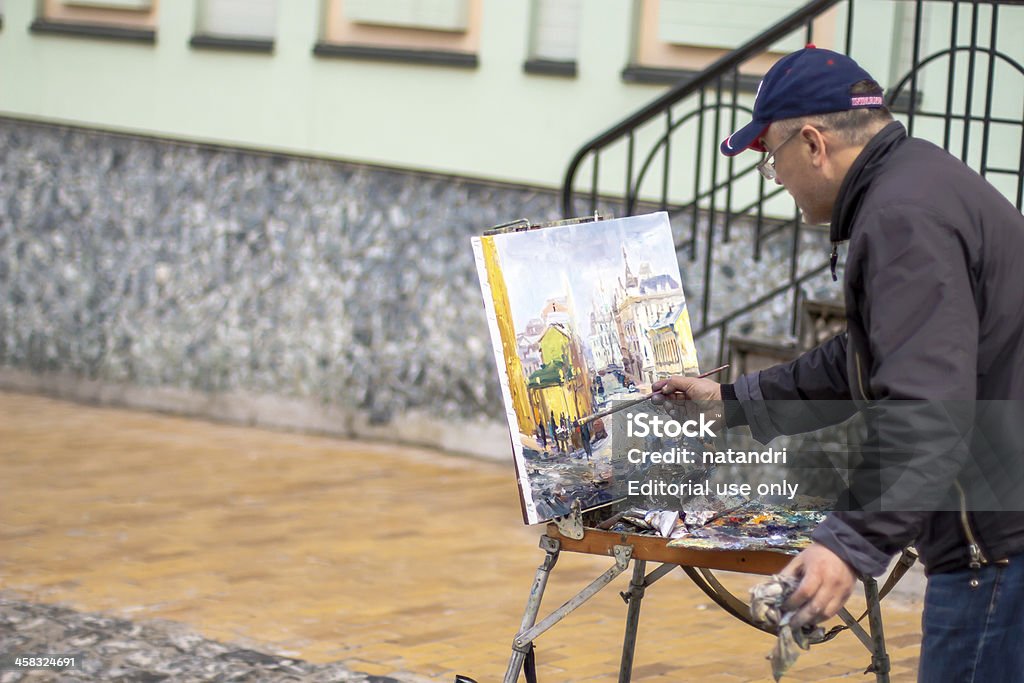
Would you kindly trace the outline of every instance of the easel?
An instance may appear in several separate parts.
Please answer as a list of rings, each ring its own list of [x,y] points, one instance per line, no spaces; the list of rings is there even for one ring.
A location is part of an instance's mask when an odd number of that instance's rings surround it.
[[[505,683],[516,683],[526,664],[528,682],[536,679],[533,669],[533,644],[536,639],[599,592],[633,563],[633,573],[629,589],[621,595],[628,605],[619,679],[620,683],[628,682],[631,676],[641,605],[646,589],[679,566],[717,604],[734,616],[751,625],[748,606],[730,593],[715,577],[711,570],[723,570],[762,575],[777,573],[788,563],[791,555],[770,551],[694,550],[668,547],[664,538],[612,532],[585,526],[577,498],[570,514],[549,525],[539,544],[546,554],[535,575],[520,628],[514,640],[512,655],[504,679]],[[474,246],[492,335],[498,367],[508,369],[507,355],[514,355],[516,333],[511,324],[512,314],[496,248],[493,243],[474,242]],[[866,613],[857,619],[843,609],[839,615],[846,625],[832,630],[824,639],[832,638],[841,630],[850,629],[871,654],[870,672],[875,673],[876,683],[888,683],[890,666],[885,646],[879,601],[914,561],[906,552],[880,592],[874,578],[862,577],[867,605]],[[614,558],[614,564],[563,605],[538,622],[539,607],[550,575],[562,550]],[[537,225],[524,219],[485,230],[484,237],[599,221],[608,217],[597,215]],[[520,413],[528,414],[527,408],[515,408],[510,386],[502,385],[513,441],[534,428],[529,416],[523,429]],[[528,506],[522,492],[530,489],[525,468],[521,468],[519,484],[525,523],[532,523],[544,519]],[[660,562],[660,566],[647,574],[646,562]],[[499,325],[498,304],[503,312],[504,328]],[[521,365],[513,363],[515,377],[522,373]],[[866,616],[870,633],[859,624]],[[459,676],[456,681],[464,683],[472,680]],[[492,286],[497,287],[498,295],[492,293]]]
[[[533,648],[533,641],[599,592],[633,563],[633,571],[629,589],[620,594],[628,606],[618,683],[630,682],[642,600],[647,588],[680,566],[702,590],[727,612],[749,624],[747,605],[731,594],[714,576],[711,569],[762,575],[775,574],[789,562],[791,555],[771,551],[698,550],[668,547],[665,538],[623,534],[590,528],[568,529],[570,536],[563,534],[564,524],[549,523],[540,540],[540,547],[546,554],[533,581],[521,626],[513,642],[513,651],[503,683],[516,683]],[[868,608],[859,620],[843,608],[838,614],[846,626],[832,629],[824,639],[828,640],[847,628],[855,634],[871,655],[870,665],[865,673],[874,673],[876,683],[889,683],[890,664],[885,645],[880,604],[881,599],[915,561],[916,554],[906,550],[899,563],[890,575],[880,592],[874,578],[861,576]],[[547,582],[561,551],[614,557],[614,564],[573,597],[538,623],[537,618]],[[660,566],[646,574],[646,562],[660,562]],[[859,623],[865,615],[868,619],[869,634]]]

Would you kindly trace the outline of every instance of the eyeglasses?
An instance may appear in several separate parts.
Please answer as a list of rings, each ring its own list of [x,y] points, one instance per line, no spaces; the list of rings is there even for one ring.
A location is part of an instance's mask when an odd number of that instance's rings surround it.
[[[779,150],[786,144],[797,136],[801,132],[802,127],[794,132],[781,143],[768,153],[766,157],[756,167],[759,173],[767,180],[771,181],[775,180],[777,176],[774,157]]]

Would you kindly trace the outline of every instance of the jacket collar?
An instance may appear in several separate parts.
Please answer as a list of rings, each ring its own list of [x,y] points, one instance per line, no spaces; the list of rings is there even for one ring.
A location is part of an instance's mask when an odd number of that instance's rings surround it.
[[[891,151],[908,137],[906,131],[902,124],[894,121],[878,132],[863,149],[849,169],[841,185],[833,210],[830,228],[830,237],[832,244],[830,259],[830,268],[833,281],[837,281],[838,243],[850,239],[855,216],[872,182]]]
[[[834,245],[850,238],[856,214],[872,182],[892,150],[905,140],[907,136],[906,130],[900,122],[894,121],[883,128],[868,142],[849,169],[841,185],[833,211],[830,229],[830,238]]]

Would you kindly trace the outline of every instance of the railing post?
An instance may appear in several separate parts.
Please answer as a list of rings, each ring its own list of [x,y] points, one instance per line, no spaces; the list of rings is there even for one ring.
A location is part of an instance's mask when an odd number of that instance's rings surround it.
[[[667,108],[665,112],[666,116],[666,125],[665,142],[663,148],[663,167],[662,190],[660,209],[664,212],[668,207],[668,194],[670,171],[671,143],[671,133],[673,128],[672,121],[672,112],[671,108]]]
[[[947,152],[950,150],[952,119],[953,97],[954,91],[957,39],[959,23],[959,0],[953,0],[948,71],[947,80],[947,86],[946,109],[944,119],[944,128],[943,147]]]
[[[967,159],[969,151],[969,138],[971,123],[971,114],[974,84],[974,72],[976,60],[977,38],[979,7],[978,3],[973,4],[971,31],[971,41],[969,47],[969,55],[966,94],[964,100],[965,105],[961,159]],[[913,75],[911,84],[915,83]],[[916,63],[914,72],[916,76]]]
[[[690,260],[695,261],[696,255],[699,219],[699,208],[700,186],[703,166],[704,135],[706,107],[706,90],[701,88],[699,99],[699,108],[696,146],[696,160],[694,186],[694,198],[692,206]]]
[[[922,4],[923,0],[916,0],[915,7],[914,35],[912,53],[912,67],[911,88],[908,109],[908,120],[907,129],[909,134],[913,135],[915,113],[917,96],[917,74],[920,56],[921,29],[923,8]]]
[[[994,91],[994,83],[998,17],[998,4],[993,4],[991,9],[990,22],[990,34],[988,68],[984,119],[983,124],[981,157],[978,171],[984,178],[987,172],[988,150],[991,120],[992,116],[992,103]]]

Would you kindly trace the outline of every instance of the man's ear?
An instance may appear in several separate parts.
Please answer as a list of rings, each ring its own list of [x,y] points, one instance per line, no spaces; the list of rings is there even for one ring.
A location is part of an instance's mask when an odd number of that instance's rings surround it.
[[[813,166],[820,167],[824,162],[827,151],[827,145],[824,137],[819,130],[810,124],[806,124],[801,130],[801,137],[807,146],[808,153]]]

